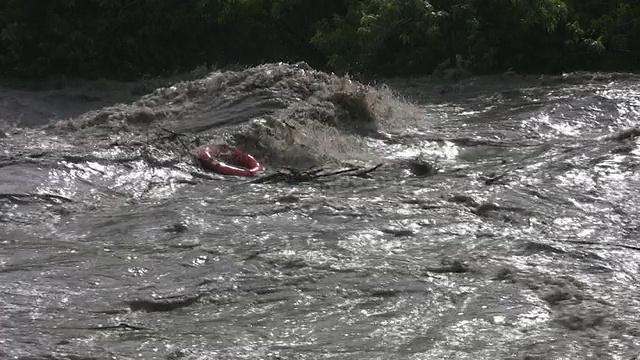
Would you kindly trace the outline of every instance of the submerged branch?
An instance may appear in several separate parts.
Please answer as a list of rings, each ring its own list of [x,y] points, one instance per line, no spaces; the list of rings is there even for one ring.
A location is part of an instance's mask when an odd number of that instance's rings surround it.
[[[174,131],[169,129],[165,127],[160,127],[160,129],[171,134],[170,137],[180,137],[178,136],[188,137],[188,135],[184,133]]]
[[[18,193],[1,193],[0,198],[4,198],[10,200],[15,199],[34,198],[46,200],[55,200],[70,203],[74,201],[71,199],[63,196],[52,194],[40,194]]]
[[[619,247],[622,248],[630,250],[639,251],[640,251],[640,246],[636,246],[617,243],[613,243],[605,242],[603,243],[594,241],[572,240],[564,240],[561,242],[565,243],[569,243],[585,245],[607,246]]]
[[[299,170],[291,168],[284,168],[272,174],[266,175],[252,181],[252,183],[262,184],[261,183],[295,183],[319,181],[324,178],[336,177],[344,175],[363,177],[367,177],[372,172],[381,167],[384,164],[380,164],[369,168],[350,168],[336,171],[324,172],[323,168],[304,170]]]

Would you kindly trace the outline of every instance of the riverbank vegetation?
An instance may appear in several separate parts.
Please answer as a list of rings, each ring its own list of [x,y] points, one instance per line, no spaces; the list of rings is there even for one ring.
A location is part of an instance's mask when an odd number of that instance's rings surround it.
[[[61,75],[91,78],[132,79],[147,76],[165,76],[203,66],[249,65],[275,61],[305,61],[315,68],[366,77],[387,76],[412,76],[430,74],[450,61],[476,74],[511,70],[530,73],[581,70],[630,71],[640,68],[640,2],[615,0],[240,0],[5,0],[0,6],[0,73],[4,76],[31,78]]]

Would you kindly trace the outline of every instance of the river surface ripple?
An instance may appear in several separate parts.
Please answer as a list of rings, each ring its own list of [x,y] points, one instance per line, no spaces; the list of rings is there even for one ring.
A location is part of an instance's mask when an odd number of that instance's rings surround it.
[[[402,164],[403,159],[418,156],[436,161],[440,171],[432,176],[417,176],[401,165],[386,165],[366,178],[344,176],[324,183],[291,184],[250,184],[241,178],[177,181],[170,170],[157,167],[151,172],[159,181],[149,182],[147,165],[132,161],[125,176],[138,177],[146,189],[119,195],[118,184],[97,183],[95,177],[111,171],[107,165],[87,162],[46,169],[34,163],[1,167],[0,248],[0,357],[23,359],[631,359],[640,352],[640,219],[640,149],[635,138],[616,140],[611,135],[638,125],[640,110],[640,79],[630,75],[602,79],[513,86],[504,91],[497,80],[435,93],[432,86],[411,84],[399,89],[416,100],[425,123],[393,134],[393,140],[368,139],[366,150],[388,164]],[[10,196],[25,192],[42,194],[38,199]],[[82,198],[81,208],[65,201]],[[81,181],[91,170],[94,181]]]

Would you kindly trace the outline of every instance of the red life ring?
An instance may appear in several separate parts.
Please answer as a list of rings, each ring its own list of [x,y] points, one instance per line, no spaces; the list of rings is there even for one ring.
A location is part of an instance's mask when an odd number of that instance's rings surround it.
[[[198,157],[203,164],[205,168],[224,175],[247,176],[246,177],[256,176],[258,171],[265,169],[253,156],[242,151],[225,145],[208,145],[200,147]]]

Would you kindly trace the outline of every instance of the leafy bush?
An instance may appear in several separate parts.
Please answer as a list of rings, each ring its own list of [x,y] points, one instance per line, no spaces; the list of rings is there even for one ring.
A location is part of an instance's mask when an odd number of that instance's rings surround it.
[[[171,74],[204,65],[252,64],[275,61],[306,61],[316,68],[373,76],[386,76],[428,74],[444,61],[454,62],[460,54],[472,70],[483,72],[503,71],[509,69],[533,72],[599,68],[624,69],[637,68],[640,48],[640,3],[620,0],[350,0],[58,0],[6,0],[0,3],[0,74],[36,78],[59,74],[89,77],[130,78]]]

